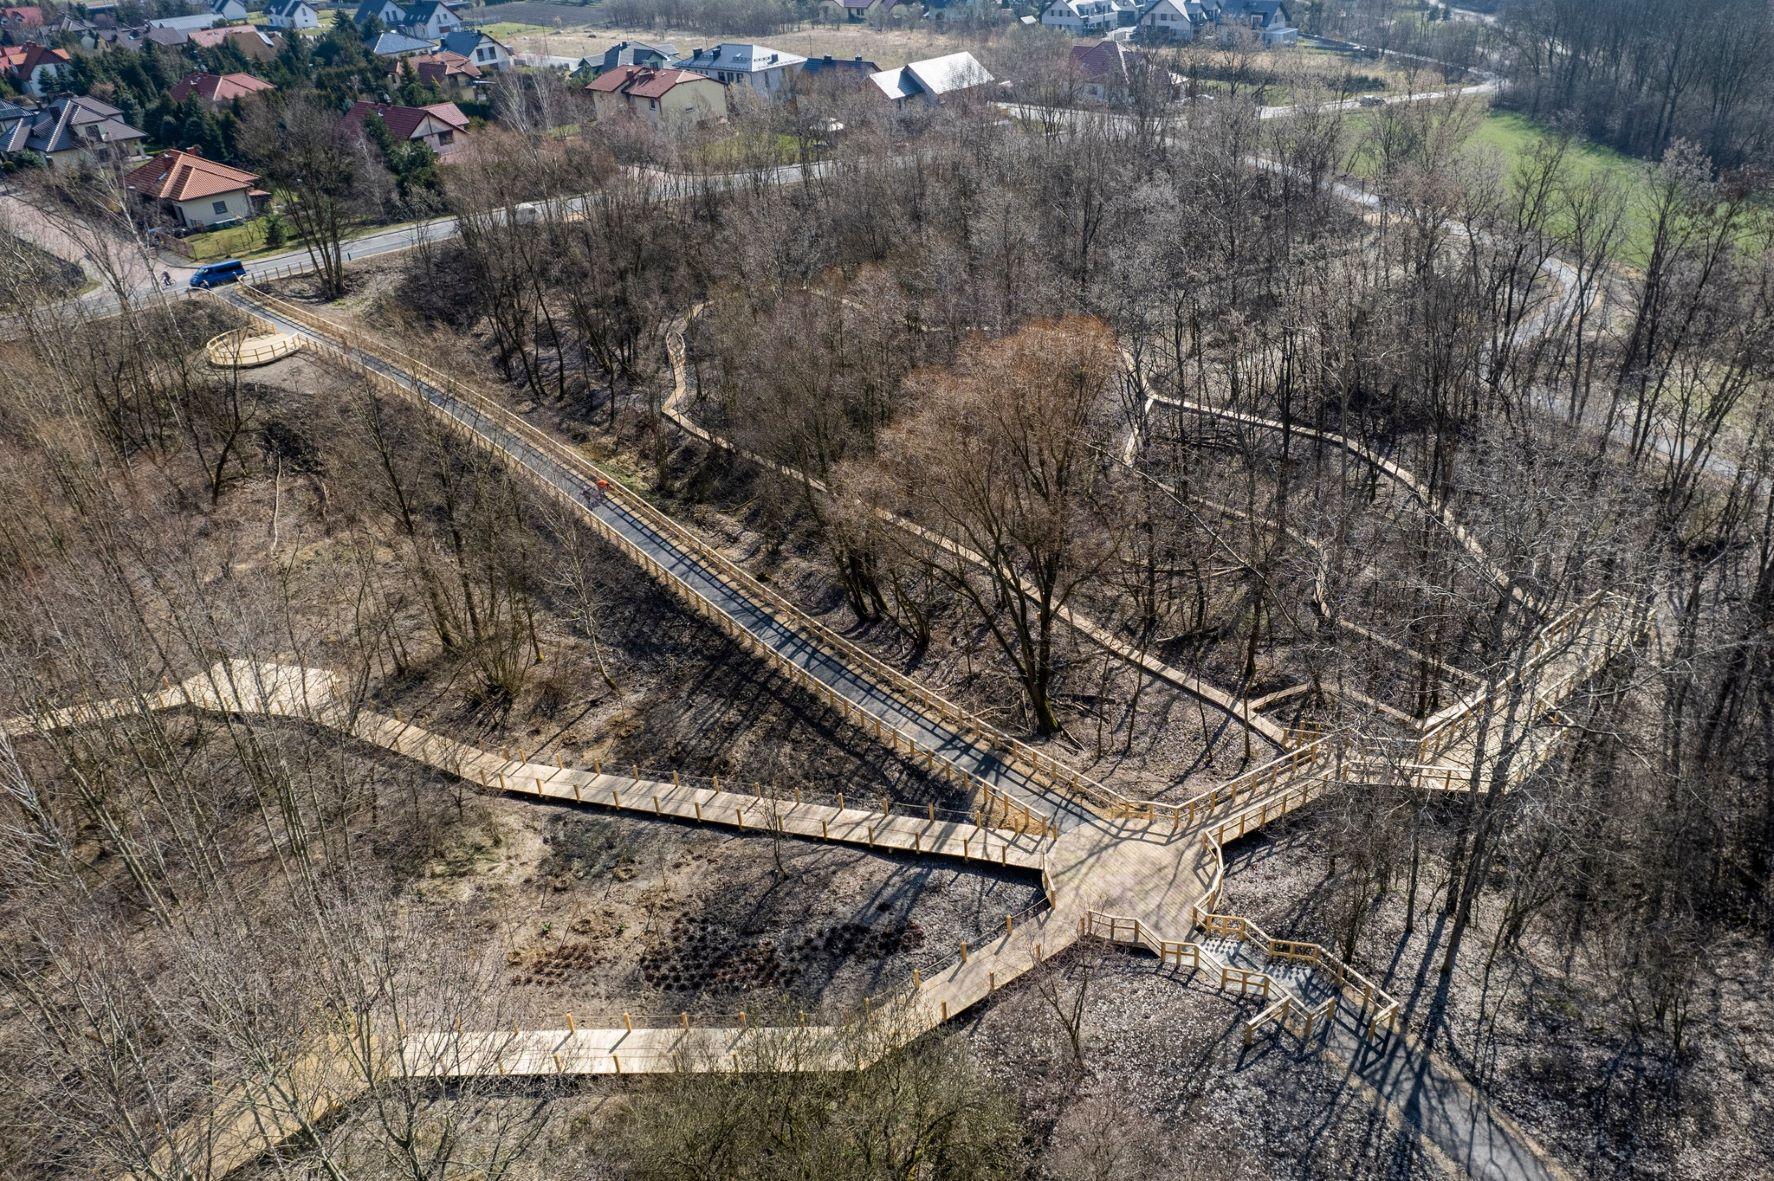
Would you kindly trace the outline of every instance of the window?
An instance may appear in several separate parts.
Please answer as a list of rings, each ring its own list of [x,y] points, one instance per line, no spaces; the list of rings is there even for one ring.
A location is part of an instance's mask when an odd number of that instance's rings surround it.
[[[438,145],[448,145],[454,142],[454,132],[450,130],[445,130],[438,133],[437,139]]]
[[[222,201],[216,201],[212,203],[212,213],[219,215],[225,215],[228,211],[228,203],[223,199]]]

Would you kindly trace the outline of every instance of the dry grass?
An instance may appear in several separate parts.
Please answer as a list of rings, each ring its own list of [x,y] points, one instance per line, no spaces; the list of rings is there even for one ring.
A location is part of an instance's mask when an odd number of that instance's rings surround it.
[[[907,62],[964,50],[977,50],[992,39],[991,32],[965,31],[950,34],[924,27],[876,30],[863,25],[816,26],[759,39],[775,48],[806,56],[854,57],[859,55],[885,69],[901,66]],[[650,43],[670,42],[681,52],[727,40],[746,40],[701,30],[677,28],[564,28],[556,32],[528,26],[530,31],[511,31],[506,40],[514,51],[579,57],[597,53],[620,41],[632,39]]]

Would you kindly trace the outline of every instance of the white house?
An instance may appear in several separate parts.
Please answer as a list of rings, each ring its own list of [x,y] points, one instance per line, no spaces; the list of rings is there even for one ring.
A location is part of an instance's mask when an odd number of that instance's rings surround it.
[[[1194,40],[1196,24],[1203,19],[1201,7],[1195,0],[1153,0],[1138,17],[1135,35],[1142,41],[1153,43],[1183,43]]]
[[[762,97],[773,98],[787,91],[792,78],[807,60],[802,56],[758,44],[724,42],[711,49],[697,48],[690,56],[673,62],[673,68],[701,74],[727,84],[749,87]]]
[[[174,149],[162,153],[124,177],[124,187],[146,203],[157,205],[186,227],[197,228],[239,222],[255,215],[258,203],[269,195],[256,187],[259,176],[206,159],[192,151]]]
[[[20,46],[0,46],[0,72],[11,78],[24,93],[33,97],[41,97],[48,91],[56,87],[72,62],[68,51],[56,48],[47,48],[35,42],[28,42]]]
[[[501,71],[509,69],[513,62],[513,55],[510,49],[486,33],[473,29],[461,28],[444,35],[439,42],[439,48],[444,51],[462,55],[483,72],[488,70]]]
[[[1051,0],[1041,11],[1040,22],[1043,26],[1060,30],[1074,36],[1089,36],[1101,34],[1117,26],[1119,15],[1113,0]]]
[[[148,22],[150,30],[159,30],[171,33],[189,33],[193,31],[208,29],[216,25],[226,23],[222,17],[212,12],[205,12],[166,18],[153,19]]]
[[[228,22],[244,21],[247,16],[247,8],[238,0],[211,0],[209,7],[209,12],[220,20]]]
[[[271,28],[287,30],[301,30],[318,28],[320,24],[318,11],[305,0],[271,0],[265,10],[265,24]]]
[[[434,40],[463,27],[463,21],[450,5],[439,0],[420,0],[403,6],[403,20],[400,27],[413,36]]]
[[[912,105],[935,106],[963,92],[991,84],[993,76],[968,52],[958,52],[940,57],[911,63],[901,68],[877,72],[869,77],[870,83],[898,109]]]
[[[1216,22],[1223,28],[1247,28],[1258,34],[1265,45],[1285,45],[1297,42],[1300,31],[1291,25],[1290,14],[1283,0],[1215,0],[1210,4],[1204,2],[1204,8],[1217,8]]]
[[[415,0],[409,3],[401,3],[396,0],[362,0],[352,18],[361,26],[375,19],[387,28],[435,42],[446,34],[463,27],[463,21],[451,6],[441,0]]]

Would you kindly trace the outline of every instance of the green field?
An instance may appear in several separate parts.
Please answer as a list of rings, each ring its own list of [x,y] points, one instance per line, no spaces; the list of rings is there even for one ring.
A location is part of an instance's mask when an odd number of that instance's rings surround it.
[[[239,225],[187,236],[182,242],[193,261],[204,262],[222,259],[243,257],[265,249],[265,218],[259,217]]]
[[[1579,179],[1602,176],[1619,189],[1625,196],[1624,260],[1629,266],[1642,262],[1649,248],[1652,229],[1650,205],[1652,164],[1577,137],[1566,154],[1573,176]],[[1491,111],[1479,122],[1465,145],[1473,153],[1495,153],[1506,170],[1541,146],[1554,141],[1558,132],[1515,113]],[[1366,112],[1351,112],[1352,140],[1358,140],[1371,116]],[[1358,158],[1351,171],[1371,179],[1373,162]],[[1757,235],[1758,227],[1746,227],[1741,237],[1746,243]]]

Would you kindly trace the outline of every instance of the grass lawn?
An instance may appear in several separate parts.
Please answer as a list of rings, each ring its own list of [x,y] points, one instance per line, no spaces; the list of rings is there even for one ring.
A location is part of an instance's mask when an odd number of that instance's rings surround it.
[[[503,42],[521,36],[549,36],[560,31],[551,27],[517,22],[493,22],[471,26],[476,30]]]
[[[230,258],[240,258],[265,249],[265,218],[260,217],[236,226],[189,235],[182,241],[194,262],[205,262]]]
[[[1625,195],[1624,232],[1624,262],[1633,267],[1640,264],[1648,252],[1652,230],[1650,209],[1652,164],[1578,137],[1572,143],[1566,158],[1576,178],[1604,177]],[[1550,143],[1558,134],[1548,127],[1511,112],[1491,111],[1479,122],[1465,145],[1470,152],[1496,154],[1506,170],[1528,157],[1539,145]],[[1352,139],[1359,139],[1372,115],[1357,110],[1346,117],[1353,123]],[[1358,159],[1352,170],[1358,175],[1372,177],[1372,162]],[[1741,238],[1747,243],[1756,236],[1757,229],[1747,226]]]

